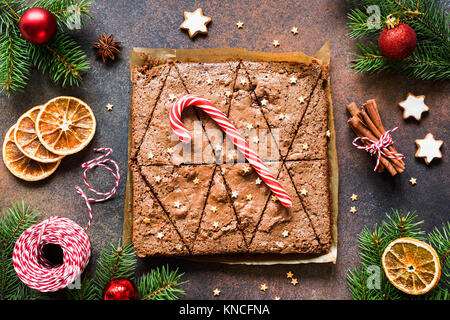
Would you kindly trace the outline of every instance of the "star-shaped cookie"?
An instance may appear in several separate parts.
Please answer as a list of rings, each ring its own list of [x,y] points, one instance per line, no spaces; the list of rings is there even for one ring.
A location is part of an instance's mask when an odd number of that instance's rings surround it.
[[[410,117],[414,117],[417,121],[420,121],[423,112],[429,111],[429,107],[424,103],[425,96],[424,95],[418,96],[416,96],[410,93],[408,93],[406,100],[399,102],[399,106],[404,110],[403,114],[403,118],[406,119]]]
[[[428,133],[424,139],[418,139],[414,141],[418,147],[415,157],[420,158],[418,157],[424,158],[426,164],[430,164],[431,161],[435,158],[442,158],[442,155],[439,149],[442,146],[443,142],[442,140],[435,140],[432,134]]]
[[[188,31],[190,38],[195,37],[198,33],[207,34],[208,31],[206,25],[211,22],[211,18],[203,15],[202,9],[199,8],[193,12],[184,12],[184,16],[185,20],[180,26],[180,28]]]

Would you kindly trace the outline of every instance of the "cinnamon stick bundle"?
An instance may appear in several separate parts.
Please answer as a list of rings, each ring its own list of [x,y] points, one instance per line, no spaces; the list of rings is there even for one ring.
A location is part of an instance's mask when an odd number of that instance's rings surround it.
[[[348,123],[351,128],[358,137],[366,137],[377,142],[386,131],[382,123],[381,119],[375,99],[371,99],[361,106],[360,110],[354,102],[351,103],[346,107],[352,117],[348,121]],[[382,172],[385,168],[393,177],[398,173],[402,173],[405,169],[405,162],[401,159],[393,159],[380,155],[380,163],[378,167],[378,172]],[[392,145],[387,148],[391,153],[398,153],[396,149]],[[360,140],[366,145],[371,145],[372,143],[365,140]]]

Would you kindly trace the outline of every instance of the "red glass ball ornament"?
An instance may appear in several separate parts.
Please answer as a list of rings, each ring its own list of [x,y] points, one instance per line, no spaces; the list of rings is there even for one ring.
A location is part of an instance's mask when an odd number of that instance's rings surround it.
[[[43,44],[47,43],[53,39],[56,33],[57,29],[57,22],[55,16],[49,11],[43,8],[35,7],[36,8],[31,8],[25,11],[21,18],[19,22],[19,26],[22,36],[28,41],[34,44]]]
[[[400,23],[392,28],[386,28],[382,30],[378,39],[379,48],[384,56],[389,59],[399,61],[403,60],[412,54],[412,53],[416,47],[417,41],[417,37],[415,31],[408,25],[404,23]]]
[[[135,285],[131,280],[124,278],[119,278],[109,281],[104,290],[104,300],[137,300],[139,296],[138,291]]]

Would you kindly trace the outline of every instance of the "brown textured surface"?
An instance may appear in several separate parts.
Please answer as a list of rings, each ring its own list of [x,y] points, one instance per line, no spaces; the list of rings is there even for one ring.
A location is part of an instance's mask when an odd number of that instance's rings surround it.
[[[14,95],[12,99],[0,94],[0,131],[3,136],[16,119],[28,109],[58,95],[68,94],[80,97],[92,106],[98,122],[97,132],[91,145],[81,153],[64,159],[54,175],[41,183],[26,183],[18,180],[9,173],[4,166],[0,166],[0,206],[4,209],[14,201],[22,199],[39,208],[44,217],[57,214],[71,218],[84,226],[87,222],[87,212],[82,199],[78,197],[73,187],[82,183],[80,164],[94,157],[93,147],[110,146],[114,148],[114,156],[124,173],[127,165],[127,141],[130,89],[128,53],[132,46],[182,48],[235,47],[259,51],[303,51],[312,56],[327,39],[331,41],[332,57],[331,80],[338,146],[340,174],[340,200],[338,260],[336,265],[260,266],[234,266],[193,262],[180,259],[145,259],[139,261],[139,272],[168,263],[184,272],[190,283],[184,286],[188,299],[272,299],[277,294],[283,299],[350,299],[345,283],[345,272],[356,265],[358,252],[357,237],[363,226],[379,223],[392,207],[405,210],[416,210],[420,218],[425,220],[424,229],[428,231],[448,218],[448,179],[442,180],[449,168],[447,150],[450,82],[430,82],[409,80],[401,76],[385,73],[378,75],[356,74],[349,68],[351,57],[348,52],[356,49],[353,41],[346,36],[347,13],[352,5],[350,1],[318,0],[313,2],[293,0],[279,1],[232,0],[228,1],[176,1],[134,0],[132,5],[126,0],[95,0],[93,20],[89,21],[85,30],[75,33],[92,64],[92,70],[85,75],[83,87],[76,89],[61,89],[39,73],[34,72],[26,93]],[[371,98],[376,98],[386,128],[402,126],[394,135],[396,148],[406,155],[407,171],[393,178],[388,175],[379,175],[372,172],[374,164],[367,153],[355,150],[351,143],[355,136],[346,123],[348,116],[344,106],[352,101],[362,103]],[[100,252],[110,241],[117,242],[122,234],[123,210],[126,183],[122,181],[116,197],[109,202],[93,205],[94,221],[89,233],[92,245],[94,263]],[[96,59],[91,44],[97,40],[101,32],[114,34],[117,39],[123,41],[122,50],[117,62],[108,68]],[[192,40],[179,27],[183,20],[183,10],[192,11],[199,7],[203,8],[204,14],[212,18],[207,36],[199,36]],[[422,139],[430,131],[439,139],[444,140],[443,158],[427,166],[422,159],[415,159],[415,139]],[[397,103],[405,98],[408,92],[426,95],[426,101],[431,110],[419,123],[412,119],[404,121]],[[103,181],[93,182],[93,186],[106,191],[114,180],[100,169],[93,177],[104,177]],[[300,280],[295,288],[285,279],[285,272],[291,270]],[[418,178],[418,185],[413,187],[407,182],[411,176]],[[352,204],[349,198],[353,192],[359,195],[359,201]],[[358,213],[352,216],[348,211],[351,205],[357,205]],[[289,30],[294,26],[299,27],[299,35],[293,37]],[[107,112],[104,107],[108,102],[115,105],[113,112]],[[213,297],[212,290],[217,287],[222,291],[220,297]],[[279,39],[281,46],[274,49],[271,44],[273,39]],[[246,22],[243,29],[237,29],[235,23],[239,20]],[[265,293],[258,289],[265,282],[269,288]],[[95,264],[88,266],[88,272],[93,273]]]

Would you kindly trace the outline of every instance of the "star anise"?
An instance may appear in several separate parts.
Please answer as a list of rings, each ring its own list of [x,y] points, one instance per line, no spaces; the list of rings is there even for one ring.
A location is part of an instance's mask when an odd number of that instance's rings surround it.
[[[95,43],[92,45],[97,49],[97,53],[96,55],[97,57],[101,56],[104,64],[105,63],[109,60],[107,59],[115,60],[115,54],[121,53],[120,52],[120,51],[117,47],[122,43],[119,41],[113,41],[114,34],[110,34],[107,38],[102,32],[101,38]]]

